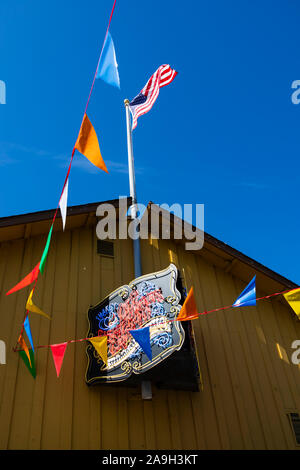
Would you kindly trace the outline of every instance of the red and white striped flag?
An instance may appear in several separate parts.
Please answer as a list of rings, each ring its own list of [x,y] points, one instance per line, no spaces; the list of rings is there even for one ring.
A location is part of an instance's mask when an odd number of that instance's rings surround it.
[[[132,116],[132,131],[137,125],[137,121],[138,117],[148,112],[152,107],[158,96],[160,88],[167,85],[172,82],[177,74],[177,72],[171,68],[168,64],[164,64],[159,67],[156,71],[150,78],[147,83],[138,95],[129,103]]]

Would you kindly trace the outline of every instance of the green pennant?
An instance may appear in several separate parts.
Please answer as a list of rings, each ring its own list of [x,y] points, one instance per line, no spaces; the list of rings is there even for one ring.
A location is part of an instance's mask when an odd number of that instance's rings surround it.
[[[30,358],[32,367],[30,364],[28,358],[25,352],[26,351],[20,350],[18,351],[20,356],[24,362],[26,366],[29,370],[34,379],[36,378],[36,371],[34,358],[34,354],[32,350],[33,349],[29,349]]]
[[[42,274],[44,272],[44,268],[45,264],[49,249],[52,234],[53,226],[54,225],[52,225],[50,230],[48,236],[45,248],[40,261],[39,269]]]

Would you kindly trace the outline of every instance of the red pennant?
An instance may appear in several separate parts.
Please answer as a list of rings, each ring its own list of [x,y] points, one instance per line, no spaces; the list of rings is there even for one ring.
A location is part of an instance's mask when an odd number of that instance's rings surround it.
[[[64,357],[65,351],[68,343],[66,342],[58,344],[50,345],[55,366],[57,374],[57,377],[59,377],[60,372],[62,364]]]
[[[10,294],[15,292],[29,285],[38,278],[39,270],[40,261],[31,272],[22,280],[15,286],[6,293],[6,295],[10,295]]]

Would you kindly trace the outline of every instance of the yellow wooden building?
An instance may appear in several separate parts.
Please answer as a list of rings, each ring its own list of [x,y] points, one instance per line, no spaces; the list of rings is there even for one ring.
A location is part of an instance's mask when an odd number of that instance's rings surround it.
[[[198,391],[159,388],[152,383],[152,400],[142,399],[140,386],[134,386],[104,384],[88,387],[85,381],[87,363],[86,342],[69,343],[59,379],[57,379],[50,348],[41,348],[36,351],[36,380],[31,376],[18,354],[13,351],[23,320],[29,287],[7,297],[6,292],[31,270],[41,256],[54,211],[45,211],[0,219],[0,339],[6,343],[6,364],[0,365],[0,449],[299,449],[300,379],[300,365],[292,364],[292,342],[300,338],[300,322],[281,296],[257,303],[256,307],[234,308],[202,316],[191,322],[201,376]],[[60,219],[56,221],[45,272],[39,279],[35,295],[35,303],[52,317],[51,321],[37,315],[29,317],[35,345],[47,345],[87,336],[87,310],[115,289],[134,280],[132,240],[113,240],[113,254],[100,254],[97,246],[95,204],[69,207],[66,230],[62,231]],[[187,291],[193,284],[199,312],[231,304],[256,273],[257,279],[257,295],[261,296],[298,287],[293,283],[211,236],[206,234],[204,246],[200,251],[186,251],[182,240],[141,239],[142,274],[163,270],[172,263],[177,266]],[[118,200],[110,201],[118,209]]]

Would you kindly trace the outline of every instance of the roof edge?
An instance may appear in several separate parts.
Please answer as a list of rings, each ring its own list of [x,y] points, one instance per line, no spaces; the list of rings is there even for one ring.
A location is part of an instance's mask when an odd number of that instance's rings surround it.
[[[208,233],[204,232],[204,241],[231,256],[248,265],[257,271],[262,273],[279,283],[291,289],[299,287],[297,284],[272,270],[241,252],[216,238]],[[0,218],[0,228],[48,220],[53,218],[55,213],[56,209],[51,209],[49,210],[41,211]],[[119,205],[119,198],[110,200],[91,203],[81,205],[69,206],[67,210],[67,216],[80,215],[95,211],[100,204],[112,204],[116,209]],[[147,206],[148,210],[152,204],[157,206],[160,210],[170,214],[170,220],[174,223],[175,216],[164,209],[159,208],[159,206],[150,200]],[[125,197],[121,199],[127,199],[127,206],[130,207],[132,203],[132,197]],[[195,231],[198,228],[188,222],[184,222],[190,226],[191,230]],[[61,218],[60,212],[58,217]]]
[[[249,257],[236,249],[221,241],[216,238],[208,233],[204,232],[204,243],[206,242],[210,244],[216,248],[237,259],[243,263],[248,265],[257,271],[262,273],[269,277],[275,281],[289,288],[293,289],[299,287],[299,285],[279,274],[255,260]],[[164,209],[160,208],[162,212],[164,211],[170,214],[170,219],[173,223],[176,216],[175,216]],[[191,230],[195,231],[197,227],[185,221],[186,224],[190,226]],[[151,201],[149,201],[147,208],[149,209],[151,205],[159,207],[158,205]]]

